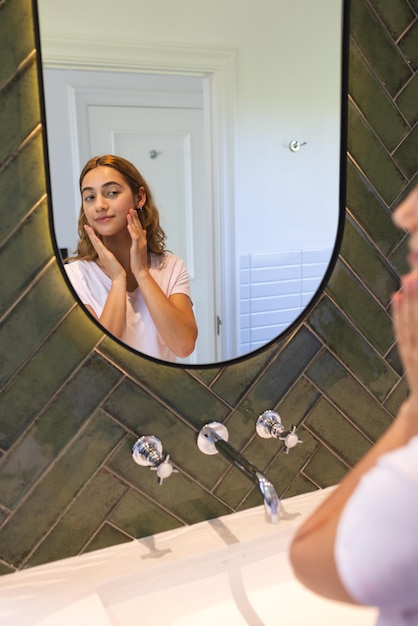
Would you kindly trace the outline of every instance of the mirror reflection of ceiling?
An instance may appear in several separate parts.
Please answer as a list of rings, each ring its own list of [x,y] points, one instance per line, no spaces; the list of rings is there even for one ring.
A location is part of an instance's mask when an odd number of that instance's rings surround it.
[[[105,103],[115,107],[145,106],[133,96],[149,88],[152,92],[183,89],[199,101],[206,125],[204,132],[203,181],[189,185],[207,190],[197,200],[193,197],[184,217],[196,214],[196,204],[202,205],[205,237],[190,227],[183,250],[172,249],[168,236],[168,247],[185,260],[192,278],[192,293],[199,330],[198,344],[194,354],[183,362],[191,366],[222,362],[248,354],[283,333],[303,311],[313,297],[325,273],[335,245],[339,212],[342,1],[329,0],[261,0],[255,4],[232,0],[163,2],[154,3],[121,1],[116,5],[96,0],[61,4],[51,0],[38,0],[45,77],[46,107],[54,220],[58,247],[73,251],[76,239],[76,224],[79,208],[78,177],[81,166],[94,153],[116,151],[112,137],[129,129],[121,122],[109,121],[107,133],[91,129]],[[131,159],[146,176],[158,200],[160,183],[146,175],[149,158],[132,158],[123,143],[119,153]],[[168,55],[181,59],[175,68],[162,71]],[[170,209],[160,202],[163,229]],[[212,112],[221,122],[214,128],[206,123]],[[201,265],[208,273],[205,280],[198,279]],[[190,170],[198,157],[191,152]],[[292,141],[296,142],[296,150],[289,149]]]

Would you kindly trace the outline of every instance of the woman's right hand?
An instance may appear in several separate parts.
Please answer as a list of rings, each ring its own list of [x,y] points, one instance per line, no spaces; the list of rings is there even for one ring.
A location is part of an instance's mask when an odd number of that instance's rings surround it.
[[[86,224],[85,229],[98,255],[97,263],[101,268],[112,280],[112,284],[107,297],[105,305],[99,318],[100,323],[111,333],[117,337],[122,339],[126,324],[126,273],[123,267],[118,261],[112,252],[108,250],[92,228]]]
[[[111,251],[109,251],[101,240],[97,235],[92,227],[86,224],[84,227],[95,250],[96,250],[98,257],[97,262],[101,269],[110,277],[113,282],[119,279],[123,279],[126,280],[126,273],[123,267],[119,262]]]

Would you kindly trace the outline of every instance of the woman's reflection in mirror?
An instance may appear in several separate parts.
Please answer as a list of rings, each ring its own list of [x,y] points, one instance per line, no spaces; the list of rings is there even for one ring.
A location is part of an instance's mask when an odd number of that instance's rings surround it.
[[[65,270],[80,300],[105,329],[128,345],[145,354],[170,362],[189,356],[193,352],[197,336],[197,328],[190,293],[189,275],[183,261],[167,250],[165,244],[166,236],[159,222],[159,214],[149,186],[135,166],[130,161],[114,155],[92,157],[84,167],[80,176],[81,207],[78,225],[79,239],[75,255],[66,260]]]

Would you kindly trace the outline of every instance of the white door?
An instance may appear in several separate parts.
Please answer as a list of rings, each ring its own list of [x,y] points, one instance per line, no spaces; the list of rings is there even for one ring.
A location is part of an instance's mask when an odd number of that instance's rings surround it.
[[[90,156],[108,153],[118,154],[133,162],[150,185],[161,216],[161,224],[167,236],[167,248],[184,260],[190,274],[192,299],[199,331],[197,346],[190,358],[180,361],[186,363],[210,363],[216,361],[216,319],[214,295],[213,221],[210,203],[203,118],[203,108],[194,108],[94,105],[88,105],[88,119]]]

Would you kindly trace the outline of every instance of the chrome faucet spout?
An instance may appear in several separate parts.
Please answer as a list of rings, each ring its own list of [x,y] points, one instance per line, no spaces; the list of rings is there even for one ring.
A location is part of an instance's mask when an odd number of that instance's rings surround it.
[[[277,495],[276,491],[273,485],[266,476],[258,472],[257,474],[259,485],[260,490],[263,495],[265,508],[268,519],[274,524],[279,521],[279,499]]]
[[[259,488],[264,500],[266,513],[269,521],[276,524],[279,520],[279,500],[275,488],[268,478],[240,453],[229,444],[222,434],[227,437],[227,431],[224,425],[220,423],[214,422],[203,427],[198,438],[198,445],[201,451],[207,454],[214,454],[219,452],[235,466]]]

